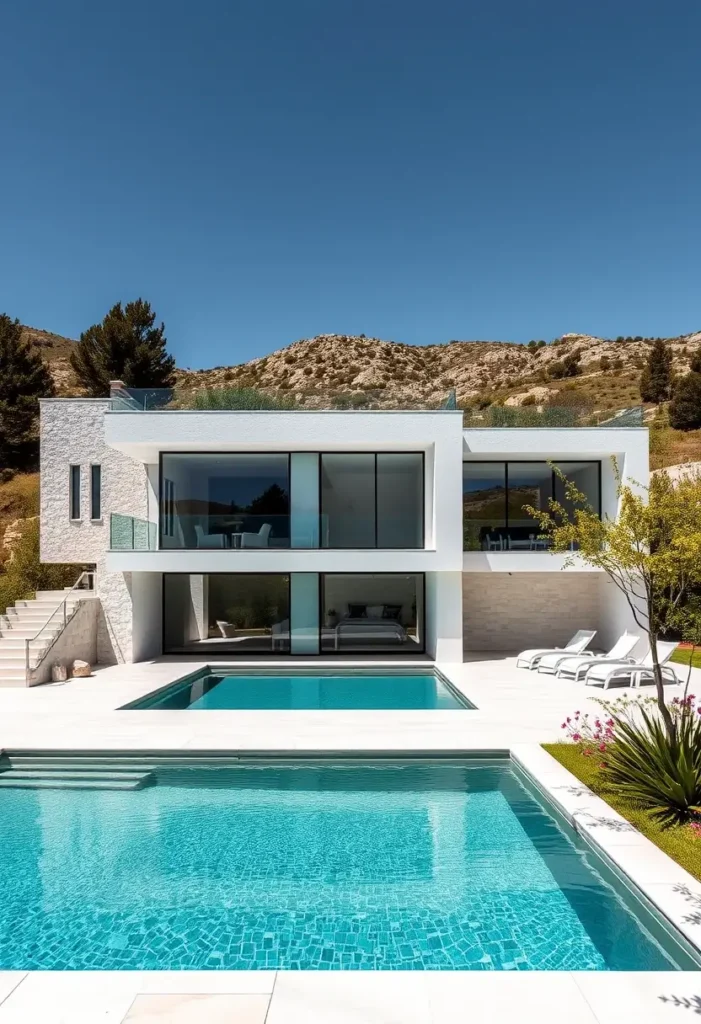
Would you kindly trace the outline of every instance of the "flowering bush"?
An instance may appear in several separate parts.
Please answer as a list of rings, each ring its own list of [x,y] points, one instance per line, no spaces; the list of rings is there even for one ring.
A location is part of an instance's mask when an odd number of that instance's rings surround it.
[[[655,698],[632,698],[625,696],[613,701],[597,700],[604,713],[599,715],[576,711],[561,724],[568,738],[578,746],[584,756],[599,756],[604,779],[646,810],[663,825],[687,824],[695,838],[701,839],[701,703],[697,707],[695,694],[674,698],[668,706],[672,724],[671,736],[663,726]]]
[[[608,744],[615,740],[615,721],[613,717],[593,716],[576,710],[572,717],[567,717],[560,727],[566,731],[567,737],[573,742],[581,746],[581,751],[584,756],[591,756],[596,752],[602,754],[606,752]]]

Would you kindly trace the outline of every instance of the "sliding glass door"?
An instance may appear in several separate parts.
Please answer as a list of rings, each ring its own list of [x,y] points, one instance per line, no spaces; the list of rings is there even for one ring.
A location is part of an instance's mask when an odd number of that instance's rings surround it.
[[[307,573],[277,574],[168,574],[163,576],[163,649],[165,654],[222,655],[264,655],[373,654],[417,655],[425,651],[425,603],[423,574],[329,574]]]

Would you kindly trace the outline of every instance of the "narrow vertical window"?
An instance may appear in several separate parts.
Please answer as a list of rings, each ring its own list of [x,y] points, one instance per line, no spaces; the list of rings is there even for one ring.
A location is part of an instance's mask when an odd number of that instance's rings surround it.
[[[69,514],[71,520],[79,520],[81,517],[80,496],[81,488],[81,467],[73,464],[70,468],[70,475]]]
[[[164,478],[162,531],[164,536],[169,537],[174,536],[174,526],[175,504],[174,492],[175,490],[174,482],[170,479]]]
[[[94,463],[91,467],[91,520],[101,520],[101,466]]]

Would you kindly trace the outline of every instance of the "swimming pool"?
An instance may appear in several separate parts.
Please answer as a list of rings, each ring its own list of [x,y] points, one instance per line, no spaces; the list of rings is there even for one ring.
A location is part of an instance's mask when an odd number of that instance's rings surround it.
[[[0,860],[0,969],[165,969],[662,970],[698,968],[673,935],[621,885],[589,848],[538,801],[508,760],[251,762],[153,765],[148,787],[133,792],[5,789],[0,794],[2,853]]]
[[[229,674],[208,670],[186,678],[125,707],[130,710],[430,710],[465,710],[475,707],[454,688],[444,676],[435,670],[410,673],[355,672],[316,674],[277,674],[265,673]]]

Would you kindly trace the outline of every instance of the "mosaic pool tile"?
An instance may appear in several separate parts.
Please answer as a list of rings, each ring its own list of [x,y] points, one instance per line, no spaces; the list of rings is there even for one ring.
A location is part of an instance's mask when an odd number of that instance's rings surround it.
[[[542,970],[672,969],[675,965],[591,864],[591,856],[571,840],[525,791],[508,768],[497,764],[478,767],[447,763],[442,765],[280,766],[158,771],[158,785],[136,792],[38,791],[4,790],[0,796],[0,968],[66,970],[99,969]]]

